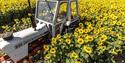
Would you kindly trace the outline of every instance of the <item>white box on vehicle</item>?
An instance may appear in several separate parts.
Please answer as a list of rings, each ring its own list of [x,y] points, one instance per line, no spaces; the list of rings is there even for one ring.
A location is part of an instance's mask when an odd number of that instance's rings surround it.
[[[25,29],[21,31],[13,33],[13,39],[11,40],[7,40],[7,41],[2,38],[0,38],[0,50],[7,54],[14,62],[16,62],[22,59],[28,55],[28,43],[34,42],[33,41],[38,39],[39,38],[44,35],[44,33],[48,31],[47,28],[44,23],[40,24],[41,23],[38,23],[35,31],[34,28],[31,28]]]

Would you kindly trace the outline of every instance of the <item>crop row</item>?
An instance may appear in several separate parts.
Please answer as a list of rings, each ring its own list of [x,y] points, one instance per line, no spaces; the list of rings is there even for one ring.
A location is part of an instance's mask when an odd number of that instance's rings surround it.
[[[24,17],[25,17],[29,16],[27,14],[31,11],[29,9],[28,0],[0,0],[0,21],[2,24],[0,24],[1,25],[5,23],[8,22],[6,23],[14,21],[12,20],[16,18],[20,18],[20,19]],[[35,7],[35,0],[30,0],[31,5],[32,9],[32,11]]]
[[[14,19],[14,24],[12,25],[6,25],[0,26],[0,32],[8,32],[13,31],[14,32],[18,31],[31,27],[31,22],[30,18],[23,18],[19,19]]]

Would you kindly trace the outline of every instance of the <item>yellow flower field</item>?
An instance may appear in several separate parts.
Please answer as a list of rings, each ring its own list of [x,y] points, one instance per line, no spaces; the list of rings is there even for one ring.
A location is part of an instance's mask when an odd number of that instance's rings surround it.
[[[0,0],[0,13],[2,13],[4,15],[10,12],[15,10],[16,11],[22,10],[28,8],[28,0]],[[32,5],[33,8],[35,4],[35,0],[30,0]]]
[[[123,47],[124,43],[125,31],[125,0],[78,0],[79,2],[79,11],[81,22],[80,24],[79,22],[79,27],[75,28],[74,32],[70,33],[67,33],[61,36],[61,38],[56,40],[56,44],[55,45],[51,45],[51,44],[48,46],[57,47],[57,53],[54,54],[57,56],[54,56],[52,55],[50,60],[46,60],[45,63],[46,63],[51,60],[51,61],[56,62],[60,60],[61,61],[62,61],[65,63],[92,63],[96,62],[107,63],[117,63],[118,60],[116,61],[115,57],[120,55],[124,53],[125,52]],[[72,7],[72,11],[74,11],[74,7]],[[121,60],[119,61],[123,61],[125,60]],[[56,60],[57,58],[58,60]],[[75,16],[75,13],[74,14]],[[46,56],[46,53],[45,54]],[[72,58],[73,57],[75,58]]]
[[[118,61],[122,61],[125,62],[125,60],[121,60],[117,60],[117,57],[122,55],[125,54],[125,47],[124,49],[125,41],[125,0],[78,0],[79,6],[79,10],[80,18],[81,22],[79,23],[78,27],[75,28],[75,30],[69,33],[62,35],[59,34],[51,39],[51,44],[48,44],[43,46],[44,50],[44,63],[56,63],[59,61],[61,61],[63,63],[118,63]],[[4,18],[5,22],[8,17],[13,11],[21,14],[22,11],[28,9],[28,4],[27,0],[0,0],[0,20]],[[30,22],[31,22],[29,18],[20,18],[20,20],[18,19],[19,17],[16,19],[14,19],[14,23],[13,28],[14,31],[21,30],[25,27],[25,28],[27,28],[31,26]],[[0,26],[1,31],[3,29],[6,31],[12,31],[12,29],[10,26],[6,25],[7,26]],[[72,15],[75,16],[76,14],[74,8],[75,10],[75,6],[72,3]],[[33,8],[35,7],[35,0],[30,0]],[[66,11],[66,7],[62,5],[62,6],[61,10],[65,12]],[[22,23],[24,26],[24,27],[18,28],[19,25],[20,27]],[[1,17],[2,14],[5,17]],[[32,14],[28,13],[29,16]],[[21,20],[22,22],[19,21]],[[26,24],[29,23],[28,25]],[[125,57],[123,58],[124,59],[125,59]]]

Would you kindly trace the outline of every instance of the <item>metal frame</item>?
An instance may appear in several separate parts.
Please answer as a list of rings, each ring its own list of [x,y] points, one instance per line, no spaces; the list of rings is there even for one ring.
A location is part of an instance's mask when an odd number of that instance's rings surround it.
[[[56,25],[57,23],[56,22],[59,11],[61,3],[67,3],[67,7],[66,11],[67,9],[67,14],[65,19],[62,21],[61,22],[60,29],[60,33],[64,32],[63,31],[62,29],[63,29],[66,22],[69,21],[71,23],[72,22],[71,15],[71,3],[74,2],[76,3],[76,9],[77,17],[79,17],[78,8],[78,1],[76,0],[64,0],[66,1],[62,0],[52,0],[48,2],[55,2],[56,3],[55,7],[55,11],[53,15],[53,19],[51,23],[44,20],[42,20],[36,17],[39,17],[37,16],[38,12],[38,5],[40,1],[38,0],[37,1],[36,8],[36,12],[35,19],[39,21],[37,22],[41,22],[47,24],[48,30],[50,30],[50,31],[53,37],[54,36],[56,35]],[[48,3],[46,4],[49,5],[47,0],[42,1]],[[50,9],[50,7],[48,6],[49,8]],[[50,12],[51,12],[52,11],[50,11]],[[51,26],[51,27],[50,28],[50,26]]]

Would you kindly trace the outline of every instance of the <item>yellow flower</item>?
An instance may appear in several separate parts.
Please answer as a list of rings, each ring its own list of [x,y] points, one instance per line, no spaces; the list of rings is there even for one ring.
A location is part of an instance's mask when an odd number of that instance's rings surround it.
[[[115,24],[119,25],[123,24],[119,21]]]
[[[91,25],[91,23],[89,22],[85,22],[86,25]]]
[[[87,29],[91,30],[90,31],[94,29],[90,24],[87,28]]]
[[[80,30],[81,29],[83,29],[83,23],[79,23]]]
[[[44,45],[43,47],[45,51],[48,51],[49,50],[49,46],[48,45]]]
[[[83,51],[84,51],[89,54],[93,53],[92,52],[92,48],[87,46],[85,46],[83,47]]]
[[[122,33],[117,33],[116,36],[119,37],[117,38],[121,40],[122,38]]]
[[[63,42],[63,38],[60,38],[59,41],[62,42]]]
[[[99,45],[98,50],[101,50],[103,53],[106,49],[106,46],[100,46]]]
[[[84,42],[85,41],[81,38],[78,38],[77,43],[79,44],[83,44]]]
[[[111,20],[110,25],[115,25],[116,23],[116,21],[112,21]]]
[[[122,26],[125,27],[125,23],[122,23]]]
[[[94,35],[95,40],[97,37],[98,39],[98,35]]]
[[[80,29],[78,30],[80,34],[83,34],[84,32],[84,30],[82,29]]]
[[[118,19],[116,18],[118,17],[113,14],[110,15],[110,16],[113,20]]]
[[[84,33],[87,33],[91,31],[88,29],[84,29]]]
[[[117,20],[117,16],[115,16],[111,18],[115,20],[116,18]]]
[[[57,44],[57,39],[53,37],[52,40],[51,44],[52,43],[53,44]]]
[[[82,27],[83,27],[83,23],[79,23],[79,26]]]
[[[75,14],[76,16],[76,12],[72,12],[73,17]]]
[[[105,29],[104,28],[100,28],[99,31],[99,32],[103,32]]]
[[[84,34],[83,37],[87,37],[88,35],[89,34]]]
[[[50,59],[51,58],[51,54],[46,54],[44,58],[46,60]]]
[[[94,33],[96,35],[100,34],[99,33],[99,30],[94,30],[93,34]]]
[[[108,28],[108,29],[111,33],[112,29],[112,28]]]
[[[74,32],[74,36],[77,37],[78,37],[79,34],[76,32]]]
[[[79,28],[77,28],[76,27],[75,32],[78,32],[79,30]]]
[[[56,38],[59,39],[61,38],[61,35],[59,34],[57,34]]]
[[[55,48],[51,48],[50,51],[50,53],[54,54],[55,52],[56,54],[56,49]]]
[[[102,35],[100,38],[100,41],[106,41],[107,40],[107,36],[106,35]]]
[[[88,35],[86,38],[86,40],[90,42],[93,41],[93,37]]]
[[[81,34],[76,38],[84,38],[84,36],[85,35]]]
[[[111,50],[108,52],[114,55],[117,55],[118,54],[115,49],[115,48]]]
[[[72,52],[70,56],[70,58],[74,58],[74,59],[78,58],[78,54],[74,52]]]
[[[69,39],[66,39],[66,43],[69,44],[71,43],[71,39],[67,38]]]
[[[106,46],[98,46],[97,48],[99,55],[103,53],[104,53],[105,49],[106,51]]]
[[[64,35],[64,38],[70,38],[71,36],[71,34],[67,33]]]
[[[100,41],[97,43],[97,44],[101,46],[101,44],[102,46],[104,42]]]
[[[28,13],[28,16],[31,16],[31,13]]]

